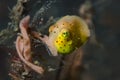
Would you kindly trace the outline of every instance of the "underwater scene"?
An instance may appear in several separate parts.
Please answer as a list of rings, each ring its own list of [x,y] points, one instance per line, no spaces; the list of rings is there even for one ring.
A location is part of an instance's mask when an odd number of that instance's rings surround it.
[[[119,64],[120,58],[120,18],[120,0],[0,0],[0,60],[0,80],[120,80],[120,62]]]

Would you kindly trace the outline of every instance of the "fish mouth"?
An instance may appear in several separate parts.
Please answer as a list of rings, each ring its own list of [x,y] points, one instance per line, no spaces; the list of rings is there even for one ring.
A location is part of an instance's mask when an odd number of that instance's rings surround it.
[[[52,56],[58,56],[58,53],[56,48],[51,41],[50,42],[49,40],[44,43],[44,44],[49,55]]]

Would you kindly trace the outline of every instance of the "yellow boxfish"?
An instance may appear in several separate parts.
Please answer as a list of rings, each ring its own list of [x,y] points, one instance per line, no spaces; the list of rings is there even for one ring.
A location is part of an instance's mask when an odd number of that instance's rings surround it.
[[[78,48],[86,42],[90,36],[90,31],[87,25],[80,17],[72,15],[73,16],[68,15],[66,16],[65,16],[59,19],[56,23],[51,26],[50,25],[49,31],[49,35],[47,43],[49,48],[50,48],[51,52],[53,52],[53,53],[53,55],[58,55],[56,54],[58,53],[61,54],[67,54],[71,53],[76,49]],[[58,52],[57,53],[55,53],[54,52]],[[55,49],[52,49],[53,48]]]

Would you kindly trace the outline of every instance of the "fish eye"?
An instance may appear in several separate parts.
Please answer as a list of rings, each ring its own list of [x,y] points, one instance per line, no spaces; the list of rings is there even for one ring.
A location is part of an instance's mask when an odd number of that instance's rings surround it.
[[[68,36],[69,34],[69,32],[64,32],[63,34],[64,36]]]
[[[65,38],[69,38],[70,36],[70,32],[66,29],[62,29],[61,32],[61,37]]]
[[[69,35],[69,32],[64,32],[62,33],[63,37],[69,37],[70,33]]]

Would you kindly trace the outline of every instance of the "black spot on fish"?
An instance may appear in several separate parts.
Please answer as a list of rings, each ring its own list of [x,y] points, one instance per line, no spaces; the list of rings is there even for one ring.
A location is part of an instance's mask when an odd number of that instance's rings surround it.
[[[53,32],[56,33],[56,31]]]
[[[58,43],[58,41],[55,42]]]

